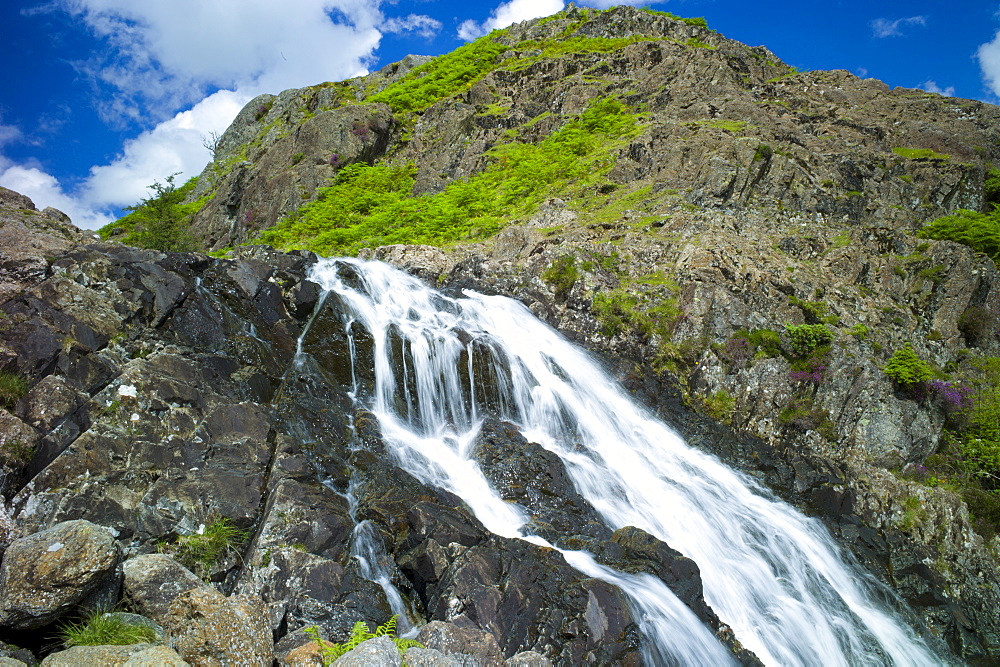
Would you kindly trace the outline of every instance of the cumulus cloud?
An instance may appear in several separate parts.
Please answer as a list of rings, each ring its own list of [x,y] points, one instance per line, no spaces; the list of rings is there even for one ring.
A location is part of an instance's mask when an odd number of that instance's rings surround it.
[[[873,34],[876,38],[884,38],[903,35],[902,28],[910,26],[926,26],[926,17],[922,16],[914,16],[912,17],[902,18],[893,20],[882,18],[878,18],[870,22]]]
[[[148,186],[173,174],[180,174],[179,183],[198,174],[212,156],[204,144],[204,139],[213,132],[222,133],[249,98],[244,95],[230,91],[218,91],[193,107],[126,142],[121,153],[110,164],[92,167],[86,180],[73,191],[67,191],[56,179],[37,165],[17,165],[0,157],[0,184],[31,197],[38,207],[52,206],[66,212],[77,226],[95,228],[111,222],[115,217],[112,212],[137,202],[148,195]]]
[[[386,20],[380,26],[381,31],[385,33],[393,33],[414,32],[428,39],[432,38],[441,30],[442,26],[441,22],[429,16],[421,15],[411,14],[405,17],[393,17]]]
[[[81,190],[82,199],[93,206],[118,208],[135,202],[147,195],[146,186],[177,172],[182,180],[198,174],[211,157],[209,150],[204,145],[204,138],[214,132],[221,134],[249,99],[246,95],[230,91],[219,91],[199,103],[190,110],[179,113],[169,120],[125,143],[122,153],[109,165],[91,167],[89,177]]]
[[[411,31],[431,35],[441,24],[428,17],[416,15],[386,20],[376,0],[298,0],[286,4],[267,0],[176,0],[172,2],[121,0],[57,0],[31,11],[66,11],[84,25],[105,45],[94,58],[73,64],[92,83],[95,103],[103,119],[121,127],[136,126],[148,129],[125,143],[119,155],[108,164],[92,167],[86,180],[71,189],[33,162],[14,164],[0,155],[0,184],[30,196],[39,207],[53,206],[69,214],[77,225],[92,228],[113,220],[113,211],[147,196],[147,185],[179,172],[179,181],[198,174],[211,157],[204,145],[205,136],[224,131],[243,105],[261,92],[273,92],[366,74],[384,31]],[[0,124],[0,145],[24,138],[16,127]]]
[[[0,158],[0,185],[25,195],[32,199],[38,208],[53,207],[65,212],[76,225],[84,228],[95,229],[109,223],[115,219],[110,213],[103,212],[65,193],[56,178],[38,168],[11,164],[6,160]]]
[[[544,17],[561,11],[564,7],[562,0],[510,0],[499,5],[492,11],[489,19],[480,23],[470,19],[461,23],[458,29],[458,37],[467,41],[471,41],[489,33],[493,30],[503,28],[515,23],[535,18]]]
[[[942,88],[933,80],[928,80],[918,86],[920,88],[928,92],[935,93],[946,96],[954,96],[955,90],[955,86],[949,86]]]
[[[994,95],[1000,96],[1000,31],[998,31],[993,40],[980,46],[977,52],[977,55],[984,80],[987,85]]]
[[[78,70],[90,79],[103,98],[111,97],[101,108],[106,119],[168,118],[176,109],[192,104],[217,89],[236,90],[251,95],[364,74],[382,35],[378,27],[385,22],[377,0],[298,0],[288,3],[260,0],[176,0],[172,2],[136,2],[132,0],[61,0],[61,7],[86,25],[109,48],[90,60],[76,63]]]

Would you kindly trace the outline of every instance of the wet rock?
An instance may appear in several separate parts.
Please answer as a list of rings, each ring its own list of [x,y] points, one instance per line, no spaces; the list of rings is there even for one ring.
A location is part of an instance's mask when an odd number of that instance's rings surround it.
[[[502,664],[502,655],[496,639],[492,634],[472,628],[462,628],[450,623],[438,621],[432,621],[421,628],[417,636],[417,640],[428,648],[436,650],[445,655],[472,656],[478,663],[484,667]]]
[[[559,545],[577,536],[607,540],[611,533],[592,506],[578,493],[559,456],[535,443],[529,443],[512,424],[488,418],[483,424],[470,455],[477,460],[486,476],[507,501],[515,502],[524,507],[532,518],[525,529]]]
[[[384,636],[365,641],[333,662],[332,664],[341,667],[399,667],[403,663],[399,652],[391,638]]]
[[[120,557],[120,547],[105,529],[90,522],[78,520],[59,524],[47,530],[14,541],[6,550],[0,572],[0,625],[21,629],[37,628],[46,625],[68,611],[99,585],[114,569]]]

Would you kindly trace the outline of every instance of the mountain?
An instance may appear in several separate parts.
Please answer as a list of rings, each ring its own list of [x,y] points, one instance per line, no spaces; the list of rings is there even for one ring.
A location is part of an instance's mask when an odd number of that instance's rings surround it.
[[[863,623],[833,638],[848,662],[992,661],[1000,657],[1000,553],[998,284],[990,211],[1000,197],[1000,108],[831,72],[795,72],[767,50],[730,41],[696,20],[624,6],[601,12],[574,8],[497,32],[434,60],[412,56],[364,78],[262,96],[246,106],[216,146],[215,159],[195,181],[176,187],[169,181],[94,244],[52,209],[41,212],[14,192],[2,191],[2,489],[10,514],[0,575],[0,628],[35,628],[32,649],[86,596],[116,603],[122,585],[132,607],[163,625],[187,660],[220,650],[216,627],[232,625],[261,662],[307,641],[300,629],[314,625],[335,641],[346,640],[355,621],[387,622],[393,612],[455,624],[441,629],[485,663],[533,650],[560,664],[656,662],[690,648],[649,642],[675,633],[651,630],[630,576],[650,575],[684,603],[694,621],[742,664],[819,660],[809,647],[788,648],[778,636],[818,612],[830,625]],[[771,533],[770,510],[731,529],[732,550],[699,562],[693,545],[650,518],[612,519],[612,497],[645,498],[636,478],[599,493],[585,483],[583,460],[614,459],[588,440],[585,411],[571,423],[567,391],[562,438],[543,432],[506,390],[531,396],[552,385],[515,378],[514,340],[485,324],[462,290],[511,298],[599,358],[636,402],[743,475],[724,484],[761,498],[780,498],[825,525],[835,543]],[[774,632],[726,605],[714,559],[733,558],[746,543],[765,558],[781,593],[752,589]],[[104,564],[62,586],[74,594],[47,607],[22,579],[40,552],[71,540]],[[388,280],[388,308],[425,289],[360,262],[325,265],[313,253],[381,259],[442,290],[388,322],[368,315]],[[447,461],[421,452],[432,424],[478,464],[488,485],[466,498]],[[546,345],[554,375],[577,391],[611,382]],[[498,528],[480,504],[486,487],[530,517],[518,530]],[[690,461],[671,473],[689,487],[723,488],[720,478]],[[774,554],[828,552],[847,563],[796,570]],[[421,350],[439,334],[409,331],[424,319],[441,323],[440,354],[457,344],[451,366]],[[642,411],[618,431],[623,461],[649,444],[626,444],[625,432],[644,431]],[[449,403],[446,367],[463,405],[443,418],[431,407]],[[165,580],[189,581],[165,601],[149,592]],[[841,587],[840,567],[860,583],[859,603]],[[81,519],[111,531],[110,546],[81,528]],[[795,596],[836,588],[820,607]],[[593,553],[595,564],[583,566],[557,550]],[[736,491],[720,503],[740,518]],[[521,323],[527,313],[511,310],[497,320]],[[883,613],[898,620],[883,625],[864,620]],[[899,623],[898,642],[878,633]]]

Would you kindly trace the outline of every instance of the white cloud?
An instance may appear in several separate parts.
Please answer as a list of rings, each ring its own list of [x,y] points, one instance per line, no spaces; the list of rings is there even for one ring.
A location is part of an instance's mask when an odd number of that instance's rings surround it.
[[[490,18],[480,24],[470,19],[460,24],[458,31],[458,37],[463,40],[470,41],[487,34],[493,30],[503,28],[518,22],[541,17],[549,16],[562,10],[564,6],[562,0],[510,0],[496,7],[491,13]]]
[[[10,165],[8,161],[0,159],[0,185],[25,195],[32,199],[39,209],[51,206],[67,214],[76,225],[85,228],[96,229],[114,220],[114,216],[96,209],[65,193],[56,179],[36,167],[28,167],[17,165]]]
[[[1000,96],[1000,31],[998,31],[993,40],[980,46],[977,52],[977,55],[984,80],[994,95]]]
[[[943,88],[939,87],[937,83],[933,80],[927,80],[918,87],[928,92],[935,93],[946,96],[954,96],[955,90],[955,86],[950,86]]]
[[[52,206],[68,214],[76,225],[86,228],[97,228],[114,220],[113,211],[135,203],[148,195],[148,186],[178,172],[180,183],[199,173],[211,157],[209,151],[203,144],[204,138],[213,132],[222,133],[249,98],[231,91],[219,91],[187,110],[126,142],[120,155],[110,164],[92,167],[88,178],[75,191],[69,192],[55,178],[36,165],[18,165],[0,157],[0,184],[30,197],[39,208]]]
[[[434,37],[442,28],[442,23],[431,17],[424,15],[419,15],[411,14],[405,17],[396,17],[390,18],[383,22],[380,28],[382,32],[387,33],[417,32],[420,35],[429,39]]]
[[[22,132],[18,127],[11,125],[0,124],[0,147],[12,143],[19,141],[23,138]]]
[[[203,144],[205,136],[225,130],[243,105],[257,95],[365,74],[384,30],[413,30],[423,34],[441,27],[433,19],[417,15],[386,21],[379,8],[379,0],[297,0],[285,4],[268,0],[142,0],[56,0],[38,11],[63,10],[80,19],[106,46],[100,58],[77,64],[79,72],[90,77],[105,120],[136,121],[148,127],[151,119],[156,125],[125,143],[120,154],[109,164],[91,167],[89,175],[77,188],[68,188],[34,162],[16,164],[0,155],[0,183],[32,198],[38,207],[52,206],[66,212],[78,226],[93,228],[113,220],[113,211],[148,196],[147,186],[179,171],[178,183],[199,173],[211,156]],[[16,127],[0,125],[0,144],[23,138]]]
[[[926,17],[922,16],[912,16],[914,17],[903,18],[892,20],[883,18],[879,18],[870,22],[874,37],[883,38],[903,35],[901,27],[915,25],[926,26]]]
[[[122,153],[109,165],[91,167],[89,177],[81,190],[81,198],[92,206],[119,208],[136,202],[147,194],[147,186],[172,174],[179,173],[179,183],[198,174],[211,157],[209,150],[204,145],[204,138],[213,132],[222,133],[250,97],[230,91],[220,91],[203,100],[190,110],[182,112],[135,138],[126,142]]]
[[[216,89],[236,90],[248,96],[364,74],[382,35],[378,28],[385,22],[377,0],[300,0],[284,3],[268,0],[176,0],[172,2],[123,0],[61,0],[62,7],[80,20],[109,47],[102,54],[77,65],[102,94],[111,93],[112,98],[102,109],[107,119],[167,118],[177,109],[192,104]]]

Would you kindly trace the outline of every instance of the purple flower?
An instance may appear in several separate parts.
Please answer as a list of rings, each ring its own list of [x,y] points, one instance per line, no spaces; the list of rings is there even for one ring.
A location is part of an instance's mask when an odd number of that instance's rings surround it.
[[[338,167],[340,164],[340,159],[338,154],[332,154],[329,160],[329,164],[334,167]]]
[[[805,361],[804,368],[789,371],[789,379],[795,382],[809,382],[818,386],[822,381],[827,367],[825,358],[817,358],[813,357]]]
[[[971,388],[952,381],[938,380],[932,380],[925,383],[926,390],[937,404],[947,413],[959,412],[972,406]]]

